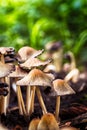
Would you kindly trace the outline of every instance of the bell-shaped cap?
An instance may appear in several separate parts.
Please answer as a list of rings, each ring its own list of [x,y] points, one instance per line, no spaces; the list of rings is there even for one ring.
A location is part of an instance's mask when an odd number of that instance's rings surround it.
[[[16,57],[19,62],[23,62],[27,60],[27,59],[31,57],[35,57],[39,55],[44,51],[42,50],[36,50],[30,47],[26,46],[25,46],[20,49],[19,50],[17,56],[18,57]]]
[[[51,61],[52,60],[42,61],[37,58],[33,58],[35,57],[31,58],[33,57],[30,58],[26,61],[24,63],[20,64],[20,67],[27,69],[31,69],[35,67],[44,66],[50,63]]]
[[[14,52],[16,50],[12,47],[0,47],[0,54],[4,55]]]
[[[6,76],[11,73],[14,69],[14,66],[13,65],[5,64],[1,62],[0,63],[0,78],[2,78]]]
[[[28,130],[37,130],[38,125],[40,121],[40,119],[36,118],[38,119],[34,119],[30,122]]]
[[[30,71],[29,74],[22,79],[16,82],[16,84],[22,86],[26,85],[27,87],[27,85],[32,86],[43,86],[45,87],[48,86],[46,87],[50,86],[51,87],[52,86],[52,82],[54,78],[55,77],[51,74],[47,74],[42,71],[38,69],[34,69]]]
[[[15,71],[14,71],[8,75],[9,77],[16,78],[21,78],[27,75],[28,73],[22,69],[18,66],[15,66]]]
[[[65,80],[59,79],[57,79],[53,81],[53,86],[55,93],[54,95],[57,96],[57,95],[60,96],[64,95],[75,94],[75,92],[69,85]]]
[[[41,119],[38,125],[37,129],[40,130],[59,130],[59,127],[57,122],[53,114],[51,113],[46,113],[48,114],[44,114]]]

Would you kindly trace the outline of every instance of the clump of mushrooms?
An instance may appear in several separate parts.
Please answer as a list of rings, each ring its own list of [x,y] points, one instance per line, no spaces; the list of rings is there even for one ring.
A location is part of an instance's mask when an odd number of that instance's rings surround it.
[[[52,82],[54,78],[54,76],[50,74],[47,74],[42,71],[38,69],[32,69],[27,76],[26,76],[22,79],[16,82],[17,85],[20,86],[27,86],[28,90],[29,89],[26,99],[26,106],[27,114],[29,114],[29,116],[32,112],[32,106],[34,105],[33,101],[34,103],[35,91],[36,91],[37,96],[39,100],[40,105],[44,114],[47,113],[47,110],[43,100],[42,95],[41,97],[40,87],[43,87],[44,89],[48,86],[50,87],[52,86]],[[30,101],[28,95],[31,95],[30,98],[31,96]],[[31,91],[31,92],[30,91],[30,87],[32,88]],[[30,94],[28,93],[30,93],[32,93]]]

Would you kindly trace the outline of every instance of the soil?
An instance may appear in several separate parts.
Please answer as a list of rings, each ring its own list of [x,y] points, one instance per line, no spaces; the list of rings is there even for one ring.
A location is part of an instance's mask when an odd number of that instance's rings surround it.
[[[83,79],[78,79],[80,80],[76,83],[74,83],[70,81],[70,84],[74,90],[75,90],[76,94],[66,96],[62,96],[61,98],[60,115],[60,127],[68,122],[70,122],[72,126],[74,126],[81,129],[82,130],[87,130],[87,122],[83,122],[78,121],[78,123],[72,123],[72,120],[81,115],[87,113],[87,79],[85,78]],[[35,96],[35,109],[33,114],[29,117],[24,117],[23,115],[19,115],[18,105],[17,102],[17,98],[15,93],[12,89],[11,91],[11,95],[9,108],[7,112],[6,117],[3,113],[0,117],[1,119],[1,123],[5,125],[10,130],[12,130],[18,125],[22,127],[22,130],[26,130],[28,129],[29,122],[34,118],[40,118],[42,116],[42,112],[38,102],[37,96]],[[54,113],[55,109],[56,97],[50,97],[49,94],[49,89],[45,90],[41,90],[42,95],[47,108],[48,112]],[[59,78],[63,79],[63,78],[66,74],[63,72],[59,73],[54,73],[55,77],[55,78]],[[25,100],[25,97],[26,87],[21,87],[22,91],[24,100]],[[15,129],[17,130],[21,130],[20,128]]]

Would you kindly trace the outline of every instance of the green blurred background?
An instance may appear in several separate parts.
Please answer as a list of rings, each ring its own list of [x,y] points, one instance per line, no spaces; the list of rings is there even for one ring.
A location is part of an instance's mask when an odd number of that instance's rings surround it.
[[[25,45],[28,45],[35,48],[39,49],[44,48],[44,45],[53,40],[58,41],[62,41],[64,49],[65,52],[69,50],[73,52],[77,58],[78,60],[78,55],[81,60],[81,61],[85,61],[87,58],[87,0],[0,0],[0,46],[10,46],[15,47],[16,50]]]

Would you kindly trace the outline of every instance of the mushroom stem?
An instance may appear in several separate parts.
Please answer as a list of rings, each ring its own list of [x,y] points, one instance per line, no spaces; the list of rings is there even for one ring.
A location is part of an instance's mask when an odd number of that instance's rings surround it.
[[[8,96],[3,97],[5,96],[1,96],[1,113],[4,113],[6,116],[6,110],[8,106]],[[6,78],[5,80],[6,77],[2,78],[2,81],[5,82],[6,82]]]
[[[28,114],[31,115],[34,110],[34,100],[36,87],[34,85],[31,89],[31,95],[30,99],[29,110]]]
[[[27,115],[29,112],[30,99],[31,87],[29,86],[27,86],[26,95],[26,109]]]
[[[45,114],[47,113],[47,110],[42,97],[41,93],[39,88],[37,86],[36,90],[37,96],[41,107],[44,115]]]
[[[19,111],[20,115],[23,115],[23,112],[21,104],[20,94],[19,90],[19,86],[17,86],[17,97],[18,101]]]
[[[20,95],[20,99],[23,112],[24,115],[26,115],[26,111],[23,99],[21,90],[20,86],[18,86],[19,90],[18,90]]]
[[[32,102],[32,114],[34,111],[34,103],[35,93],[36,87],[34,87],[33,90]]]
[[[8,92],[9,92],[7,96],[6,95],[7,101],[7,108],[9,105],[10,93],[10,78],[9,77],[5,77],[5,81],[8,85]]]
[[[2,96],[2,105],[3,103],[2,108],[2,114],[3,112],[6,116],[7,103],[7,95],[6,97]]]
[[[61,71],[62,65],[62,61],[63,53],[63,49],[61,47],[61,49],[54,53],[52,57],[53,59],[53,63],[56,68],[57,73],[58,72]],[[61,58],[60,59],[60,57],[61,57]]]
[[[1,58],[1,62],[4,63],[5,63],[4,55],[2,53]]]
[[[57,96],[56,100],[56,104],[55,115],[56,120],[59,120],[59,115],[60,103],[60,96]]]

